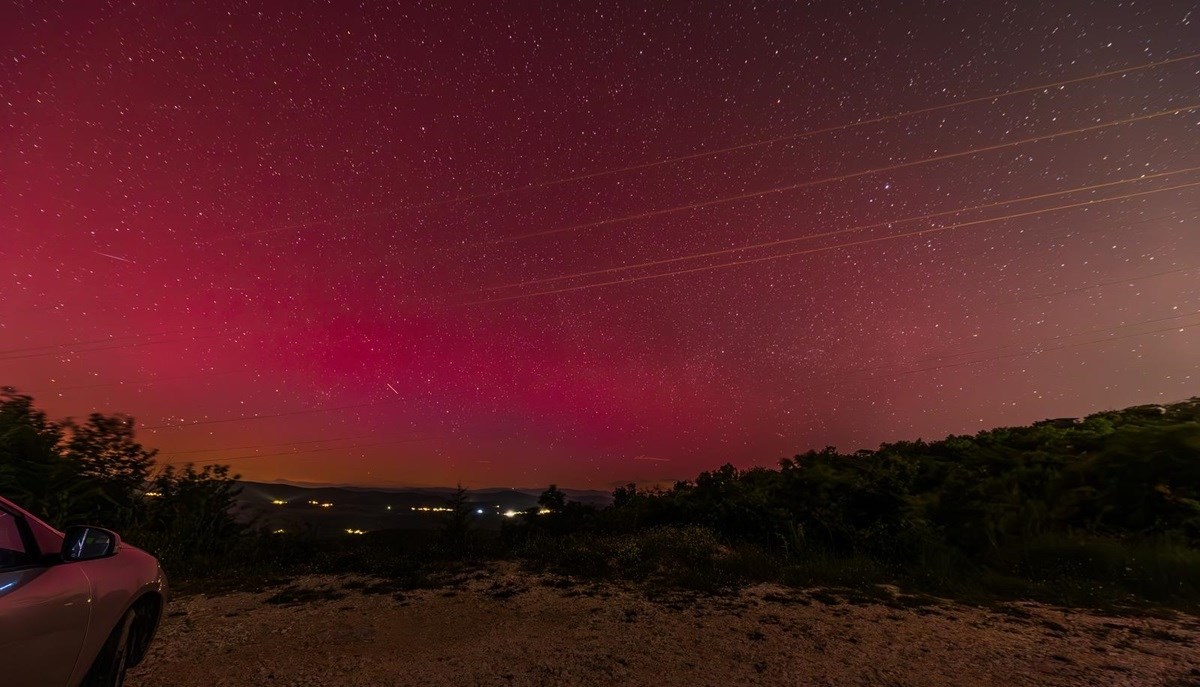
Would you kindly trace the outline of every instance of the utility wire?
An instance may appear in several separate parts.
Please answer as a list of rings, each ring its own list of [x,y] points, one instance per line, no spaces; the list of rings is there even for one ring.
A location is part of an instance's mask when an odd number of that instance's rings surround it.
[[[12,360],[57,356],[71,356],[110,350],[120,350],[155,345],[197,341],[201,340],[225,337],[227,334],[214,334],[205,336],[177,339],[172,339],[138,342],[120,345],[96,347],[74,350],[51,351],[19,355],[4,356],[0,357],[0,362]]]
[[[252,416],[165,424],[141,427],[145,430],[176,429],[198,426],[241,422],[275,418],[363,408],[399,403],[398,399],[388,399],[386,400],[366,403],[318,408]]]
[[[328,447],[313,449],[265,454],[250,454],[212,460],[201,464],[223,464],[230,461],[257,458],[288,456],[319,453],[339,450],[344,451],[349,451],[388,445],[409,444],[436,440],[436,437],[418,437],[408,439],[338,447]],[[195,463],[195,461],[163,461],[163,464],[172,465]]]
[[[683,269],[669,271],[541,291],[482,299],[443,306],[453,308],[489,304],[570,292],[703,272],[803,255],[813,254],[936,233],[978,225],[1072,209],[1200,186],[1200,182],[1192,182],[1146,191],[1129,193],[1107,198],[1091,200],[994,217],[945,225],[919,230],[843,243],[827,246]]]
[[[878,124],[913,116],[1024,94],[1033,93],[1115,76],[1123,75],[1200,58],[1199,52],[1167,59],[1024,87],[921,108],[808,130],[803,132],[752,141],[720,148],[669,157],[637,164],[556,178],[550,180],[506,187],[495,190],[418,203],[390,207],[289,224],[271,228],[238,233],[216,238],[205,243],[209,244],[267,234],[327,225],[345,221],[390,215],[407,210],[416,210],[500,196],[508,194],[647,169],[785,142],[792,141],[867,125]]]
[[[941,211],[915,216],[857,225],[842,229],[720,249],[661,259],[529,280],[484,287],[473,293],[524,287],[553,282],[656,266],[752,250],[841,235],[855,232],[887,227],[897,224],[920,221],[1075,193],[1198,171],[1200,166],[1194,166],[1175,170],[1133,177],[972,206]]]
[[[955,159],[1032,143],[1081,134],[1168,116],[1199,109],[1200,103],[1132,117],[1045,134],[897,163],[834,176],[826,177],[765,189],[606,219],[580,223],[557,228],[516,235],[500,237],[465,244],[460,248],[507,243],[621,223],[703,208],[831,183],[841,182],[874,174],[897,171],[931,163]]]

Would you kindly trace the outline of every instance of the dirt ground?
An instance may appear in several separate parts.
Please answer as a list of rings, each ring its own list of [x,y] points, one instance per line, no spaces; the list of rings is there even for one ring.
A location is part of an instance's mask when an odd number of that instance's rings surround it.
[[[1109,617],[1027,603],[984,609],[891,592],[893,598],[869,603],[826,591],[802,591],[759,585],[732,597],[677,595],[655,598],[634,587],[587,583],[496,568],[463,575],[445,589],[400,591],[385,582],[353,577],[308,577],[262,592],[174,599],[149,658],[129,676],[129,686],[383,686],[714,685],[888,685],[1161,685],[1173,687],[1200,685],[1200,617]]]

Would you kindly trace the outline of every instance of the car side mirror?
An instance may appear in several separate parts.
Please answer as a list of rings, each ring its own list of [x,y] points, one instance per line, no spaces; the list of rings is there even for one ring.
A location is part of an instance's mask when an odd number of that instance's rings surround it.
[[[115,554],[120,543],[120,538],[115,532],[94,526],[71,526],[66,529],[61,551],[61,559],[66,562],[90,560],[107,557]]]

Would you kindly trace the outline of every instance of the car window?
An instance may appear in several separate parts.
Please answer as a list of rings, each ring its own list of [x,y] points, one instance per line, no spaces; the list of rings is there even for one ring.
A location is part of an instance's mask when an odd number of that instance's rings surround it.
[[[25,543],[17,518],[8,512],[0,511],[0,570],[25,566],[33,563],[33,558]]]

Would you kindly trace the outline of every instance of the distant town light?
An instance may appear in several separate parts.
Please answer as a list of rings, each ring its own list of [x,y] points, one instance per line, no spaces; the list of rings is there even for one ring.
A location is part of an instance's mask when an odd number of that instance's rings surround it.
[[[475,514],[482,514],[484,513],[484,509],[480,508],[477,508],[475,512],[477,513]]]
[[[552,510],[547,508],[542,508],[538,510],[538,514],[540,515],[544,515],[548,514],[552,512]]]
[[[518,511],[512,510],[511,509],[503,512],[502,516],[510,518],[514,517],[518,515]]]
[[[422,506],[418,507],[411,507],[411,511],[428,512],[450,512],[454,509],[447,507],[437,507]]]
[[[286,530],[282,528],[278,529],[272,530],[273,534],[281,534],[286,532]]]
[[[325,508],[329,508],[333,506],[333,502],[324,502],[319,504],[320,507]]]
[[[147,497],[152,497],[150,498],[161,497],[163,494],[160,492],[154,491],[150,491],[145,493],[146,498]]]
[[[355,535],[361,535],[365,534],[364,530],[351,528],[345,530],[348,534]]]
[[[277,499],[273,499],[271,504],[278,505],[285,505],[286,501],[285,500]]]

